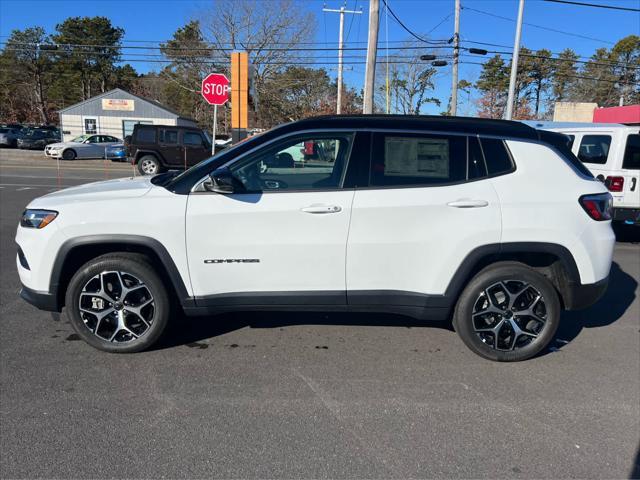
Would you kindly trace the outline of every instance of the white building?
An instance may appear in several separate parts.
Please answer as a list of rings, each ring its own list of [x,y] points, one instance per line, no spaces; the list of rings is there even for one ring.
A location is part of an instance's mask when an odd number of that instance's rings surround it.
[[[101,134],[114,136],[121,139],[132,133],[134,125],[138,123],[164,125],[197,126],[194,120],[183,117],[178,113],[158,103],[117,88],[63,109],[59,111],[63,140],[68,141],[82,134]]]

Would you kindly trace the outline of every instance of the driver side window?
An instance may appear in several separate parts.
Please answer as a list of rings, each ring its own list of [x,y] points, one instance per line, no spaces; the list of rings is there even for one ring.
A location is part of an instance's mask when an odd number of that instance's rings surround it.
[[[231,172],[244,186],[248,192],[284,191],[333,189],[341,187],[354,135],[347,133],[333,134],[313,134],[293,137],[274,146],[267,147],[230,167]]]

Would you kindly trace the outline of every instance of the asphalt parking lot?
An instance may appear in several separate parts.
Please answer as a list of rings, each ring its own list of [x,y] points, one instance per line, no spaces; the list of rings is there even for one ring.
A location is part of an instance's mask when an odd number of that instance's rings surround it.
[[[60,178],[55,162],[0,155],[0,478],[210,477],[237,478],[414,478],[453,477],[480,478],[635,478],[639,475],[640,407],[640,247],[627,231],[620,232],[606,298],[587,311],[566,313],[555,343],[538,358],[515,364],[498,364],[476,357],[446,326],[426,324],[400,316],[341,314],[234,314],[202,319],[175,318],[174,334],[155,350],[135,355],[108,355],[80,342],[63,316],[57,320],[19,300],[13,237],[20,214],[29,200],[61,187],[132,174],[131,166],[100,161],[64,162]]]

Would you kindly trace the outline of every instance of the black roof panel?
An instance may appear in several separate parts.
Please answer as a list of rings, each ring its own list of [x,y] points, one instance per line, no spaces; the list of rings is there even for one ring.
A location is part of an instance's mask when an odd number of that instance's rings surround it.
[[[276,128],[280,132],[321,128],[357,128],[415,130],[427,130],[444,131],[460,133],[493,135],[505,137],[531,139],[538,140],[538,135],[535,129],[518,121],[514,121],[460,117],[413,115],[327,115],[312,117],[286,124]]]

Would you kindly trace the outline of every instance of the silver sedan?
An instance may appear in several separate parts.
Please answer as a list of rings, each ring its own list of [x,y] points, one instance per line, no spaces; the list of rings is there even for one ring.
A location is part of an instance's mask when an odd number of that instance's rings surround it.
[[[105,135],[82,135],[68,142],[55,143],[47,146],[45,150],[46,155],[53,158],[61,158],[65,160],[73,160],[77,158],[105,158],[105,153],[106,147],[123,142],[116,137]]]

